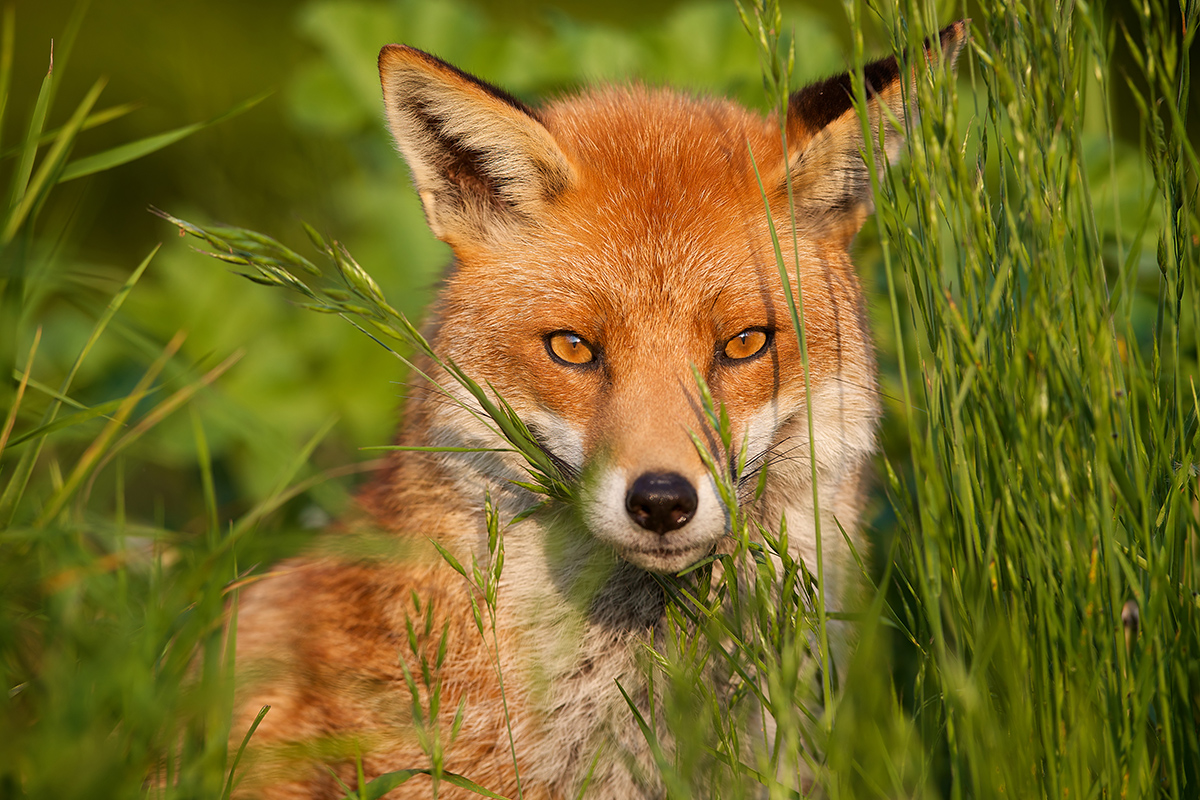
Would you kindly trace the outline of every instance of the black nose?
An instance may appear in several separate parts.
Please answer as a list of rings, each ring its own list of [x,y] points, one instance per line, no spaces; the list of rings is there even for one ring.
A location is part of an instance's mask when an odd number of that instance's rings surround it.
[[[687,479],[676,473],[646,473],[637,478],[627,492],[626,499],[627,512],[638,525],[648,530],[661,534],[680,528],[692,518],[698,505],[697,491]]]

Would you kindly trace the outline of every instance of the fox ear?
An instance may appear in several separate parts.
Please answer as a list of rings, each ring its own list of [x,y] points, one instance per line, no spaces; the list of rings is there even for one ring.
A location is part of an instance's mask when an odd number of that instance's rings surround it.
[[[805,227],[826,230],[850,241],[873,208],[868,169],[862,155],[862,125],[853,104],[854,73],[846,73],[812,85],[790,95],[787,116],[789,159],[798,219]],[[902,75],[895,57],[867,64],[863,69],[873,147],[878,144],[880,128],[884,126],[883,155],[892,162],[902,149],[904,133],[890,122],[893,115],[903,127],[907,117],[915,121],[916,109],[910,104],[916,93],[909,91],[910,108],[906,110],[903,99]],[[925,43],[925,60],[944,59],[947,69],[952,69],[967,38],[967,20],[961,20],[941,30],[936,42],[932,38]],[[908,78],[915,83],[918,72],[914,65]]]
[[[436,236],[453,245],[485,241],[508,227],[537,219],[540,210],[574,182],[573,168],[534,111],[510,95],[422,51],[394,43],[381,49],[378,62],[388,122],[397,146],[410,167],[430,227]]]

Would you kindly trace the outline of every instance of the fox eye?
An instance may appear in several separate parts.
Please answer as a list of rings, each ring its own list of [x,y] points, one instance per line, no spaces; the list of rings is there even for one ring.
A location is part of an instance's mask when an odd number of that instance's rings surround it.
[[[745,360],[759,355],[765,351],[771,340],[771,331],[760,328],[748,328],[727,341],[722,352],[726,358],[732,360]]]
[[[595,349],[581,336],[571,331],[556,331],[546,336],[545,345],[548,352],[553,359],[568,366],[581,366],[590,364],[596,360]]]

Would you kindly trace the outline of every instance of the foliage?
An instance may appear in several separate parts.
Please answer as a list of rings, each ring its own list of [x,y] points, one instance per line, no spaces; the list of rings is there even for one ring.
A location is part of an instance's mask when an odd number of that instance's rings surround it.
[[[1148,3],[1119,25],[1100,7],[1007,1],[977,11],[957,80],[916,63],[919,117],[899,168],[872,162],[878,213],[857,244],[878,338],[886,407],[875,554],[859,554],[872,592],[848,614],[859,633],[853,657],[835,660],[827,631],[844,623],[824,609],[821,569],[787,558],[786,531],[751,531],[733,508],[737,552],[673,582],[672,635],[650,673],[662,690],[661,719],[644,719],[672,797],[794,796],[797,782],[831,797],[1191,797],[1200,783],[1200,497],[1196,377],[1200,355],[1198,165],[1185,125],[1197,7]],[[0,442],[0,669],[6,693],[0,724],[0,794],[74,796],[221,795],[230,789],[228,650],[223,611],[257,564],[298,548],[306,513],[337,507],[342,491],[326,480],[361,468],[307,465],[333,424],[313,421],[334,406],[350,413],[338,441],[379,444],[390,421],[362,376],[386,374],[394,354],[350,355],[353,326],[280,305],[267,291],[240,290],[176,246],[128,258],[135,267],[102,302],[71,261],[70,228],[51,228],[45,214],[61,181],[138,156],[198,129],[187,127],[71,160],[84,131],[127,113],[123,106],[97,111],[98,82],[57,130],[45,130],[83,12],[69,21],[16,148],[7,156],[8,202],[0,216],[2,413]],[[431,239],[378,119],[374,53],[385,30],[532,98],[590,79],[633,76],[731,93],[752,104],[839,67],[840,46],[818,14],[795,8],[773,25],[771,4],[744,4],[748,38],[733,6],[688,2],[651,29],[584,27],[559,14],[543,27],[492,21],[464,3],[316,1],[304,6],[297,25],[318,51],[285,91],[292,126],[347,143],[352,166],[332,189],[382,290],[343,247],[309,231],[328,266],[319,270],[295,248],[239,228],[183,223],[238,273],[300,292],[306,305],[352,319],[404,355],[425,342],[410,322],[446,252]],[[917,0],[847,5],[856,68],[867,56],[863,32],[877,22],[896,53],[910,53],[947,18]],[[290,355],[325,348],[334,377],[296,363],[283,388],[261,369],[234,368],[239,347]],[[492,563],[456,566],[481,587],[480,635],[486,636],[507,521],[490,517]],[[442,774],[437,709],[428,709],[430,762],[368,788],[372,797],[419,774],[470,786],[469,777]],[[517,449],[526,442],[511,408],[445,364]],[[570,501],[570,485],[530,447],[534,485],[556,501]],[[1118,139],[1113,97],[1131,97],[1143,131],[1136,145]],[[0,115],[9,90],[15,22],[10,11],[0,39]],[[152,477],[169,463],[185,489],[154,498]],[[436,661],[412,678],[414,695],[436,695]],[[775,722],[746,743],[739,721],[767,718]],[[1118,41],[1132,54],[1122,70],[1112,63]],[[721,410],[708,403],[711,424],[728,436]],[[68,299],[91,317],[60,313]],[[283,435],[258,422],[278,415]],[[716,668],[729,682],[698,681]],[[657,742],[662,719],[676,736]]]

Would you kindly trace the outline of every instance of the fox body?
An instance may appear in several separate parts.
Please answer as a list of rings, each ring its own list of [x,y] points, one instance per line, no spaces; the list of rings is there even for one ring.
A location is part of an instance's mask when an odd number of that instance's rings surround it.
[[[539,798],[573,797],[587,780],[589,798],[632,798],[662,795],[645,739],[616,683],[643,707],[649,700],[639,652],[662,636],[665,576],[728,548],[728,514],[691,435],[707,441],[741,490],[747,514],[773,528],[786,516],[793,555],[815,565],[817,541],[812,479],[816,476],[827,593],[839,591],[851,572],[841,530],[857,540],[864,474],[880,412],[872,350],[848,248],[871,206],[861,122],[851,103],[852,78],[844,74],[795,93],[782,123],[727,102],[637,86],[597,88],[537,110],[419,50],[390,44],[378,58],[388,119],[434,232],[456,256],[426,327],[434,349],[507,402],[578,491],[573,506],[547,509],[505,529],[494,626],[481,637],[472,608],[473,587],[436,548],[467,565],[492,558],[484,498],[507,521],[536,499],[513,482],[529,480],[524,463],[471,407],[474,402],[428,360],[417,362],[423,376],[408,399],[399,445],[459,449],[453,452],[397,451],[359,498],[360,513],[316,553],[286,563],[242,594],[238,620],[239,706],[234,735],[239,738],[262,705],[272,706],[254,736],[244,794],[274,797],[334,797],[342,794],[330,770],[352,785],[357,759],[368,776],[431,765],[417,733],[408,675],[420,680],[419,653],[436,667],[444,743],[461,702],[461,726],[441,766],[509,797]],[[905,120],[901,69],[890,59],[865,70],[872,138],[890,158],[900,149],[902,132],[886,120]],[[721,451],[703,417],[694,368],[729,415],[735,452]],[[793,293],[803,299],[810,390],[771,236],[774,222]],[[956,55],[965,34],[962,22],[945,30],[926,56]],[[337,544],[369,529],[389,554],[365,556]],[[404,784],[405,796],[430,796],[432,783],[422,776]],[[797,233],[793,238],[787,186],[791,180]],[[469,793],[442,783],[439,797]],[[743,441],[749,457],[736,475]]]

